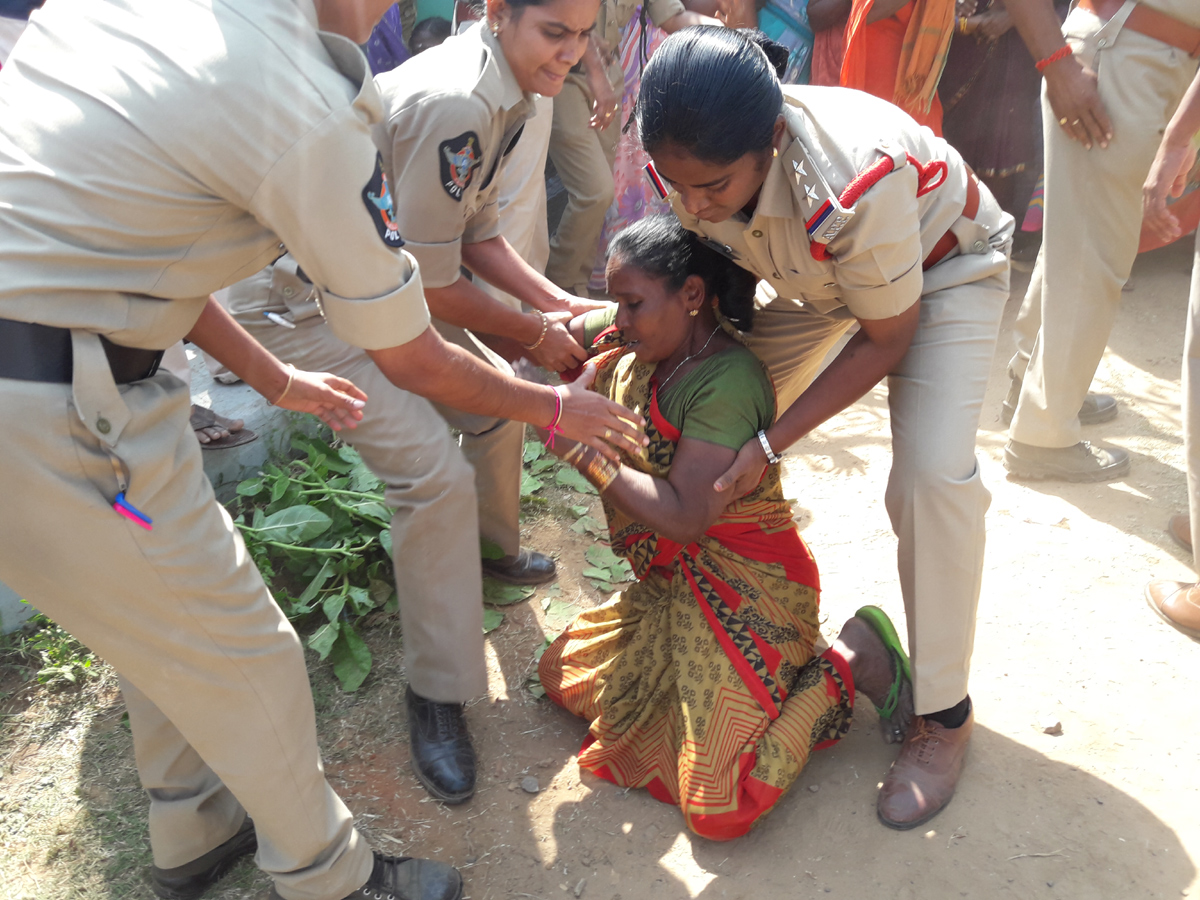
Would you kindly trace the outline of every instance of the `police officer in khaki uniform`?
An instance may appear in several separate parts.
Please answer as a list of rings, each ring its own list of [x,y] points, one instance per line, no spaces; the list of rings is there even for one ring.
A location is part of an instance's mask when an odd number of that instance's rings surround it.
[[[1095,447],[1082,439],[1081,425],[1106,421],[1118,415],[1113,397],[1087,393],[1113,327],[1123,287],[1136,257],[1141,219],[1141,189],[1167,123],[1196,72],[1200,46],[1200,5],[1193,0],[1081,0],[1058,30],[1047,0],[1016,0],[1007,6],[1046,79],[1042,105],[1045,140],[1045,226],[1037,263],[1015,326],[1016,350],[1009,364],[1011,386],[1004,413],[1012,422],[1004,463],[1013,476],[1085,482],[1110,480],[1129,473],[1129,454],[1118,447]]]
[[[331,388],[345,382],[285,370],[208,301],[209,292],[263,269],[287,243],[319,291],[324,312],[338,336],[367,348],[383,371],[405,387],[481,414],[548,422],[597,444],[626,440],[631,430],[613,406],[568,387],[559,391],[507,380],[431,331],[415,263],[389,225],[384,175],[368,129],[383,113],[359,47],[386,4],[375,0],[56,0],[36,15],[0,79],[0,416],[7,425],[0,460],[9,477],[0,524],[0,578],[111,662],[122,676],[141,778],[149,793],[155,886],[164,895],[197,896],[257,840],[257,863],[274,878],[273,896],[296,900],[394,896],[438,900],[461,896],[461,877],[447,865],[374,856],[323,776],[301,644],[248,559],[229,517],[214,500],[188,420],[190,398],[178,379],[152,370],[161,350],[188,334],[274,400],[294,407],[288,396],[351,402]]]
[[[588,296],[588,288],[607,211],[614,200],[613,168],[616,148],[621,132],[620,111],[625,77],[618,57],[621,33],[639,7],[637,0],[603,0],[597,16],[592,40],[582,62],[572,72],[555,100],[549,152],[567,195],[568,202],[551,241],[547,277],[556,284],[582,297]],[[696,24],[720,25],[718,20],[686,10],[683,0],[646,0],[642,13],[668,33]]]
[[[984,516],[991,497],[981,481],[974,448],[979,416],[1008,287],[1012,218],[1003,212],[952,147],[888,102],[846,89],[780,86],[762,51],[744,36],[726,30],[694,29],[671,37],[659,47],[644,74],[638,102],[639,133],[683,225],[763,279],[757,316],[747,343],[769,366],[783,411],[775,425],[747,444],[716,486],[738,496],[757,483],[764,466],[795,441],[861,397],[887,375],[894,460],[885,500],[898,539],[899,573],[908,622],[914,713],[900,753],[879,794],[879,816],[890,827],[911,828],[936,814],[953,794],[973,722],[967,683],[983,564]],[[817,371],[836,342],[857,322],[859,330],[818,377]]]

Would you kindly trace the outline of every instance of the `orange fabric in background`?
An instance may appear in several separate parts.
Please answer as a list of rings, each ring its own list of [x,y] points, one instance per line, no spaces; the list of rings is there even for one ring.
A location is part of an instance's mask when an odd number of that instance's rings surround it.
[[[815,32],[812,56],[810,84],[820,86],[839,86],[845,46],[845,21],[839,26],[833,27]]]
[[[906,36],[916,7],[916,2],[910,2],[901,8],[894,16],[869,24],[865,21],[874,0],[855,0],[846,28],[846,44],[841,73],[841,86],[862,90],[896,104],[898,75]],[[904,108],[918,123],[930,127],[938,136],[942,136],[942,107],[935,91],[929,111],[911,108]],[[943,53],[938,66],[938,77],[944,60]]]

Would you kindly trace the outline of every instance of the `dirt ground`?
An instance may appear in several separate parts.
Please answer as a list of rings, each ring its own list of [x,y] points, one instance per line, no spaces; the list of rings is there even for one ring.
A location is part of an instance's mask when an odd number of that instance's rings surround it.
[[[562,625],[543,612],[545,593],[506,609],[506,621],[489,636],[490,694],[468,711],[481,765],[478,793],[469,804],[448,809],[429,800],[409,773],[396,628],[387,624],[369,633],[377,669],[358,695],[341,695],[319,665],[312,677],[329,775],[375,844],[388,852],[435,856],[463,867],[471,900],[582,898],[593,900],[785,898],[1123,898],[1200,896],[1200,757],[1191,741],[1200,731],[1200,646],[1163,624],[1144,604],[1141,591],[1152,576],[1195,580],[1189,560],[1164,531],[1168,517],[1186,506],[1179,398],[1179,369],[1191,258],[1189,246],[1176,246],[1140,259],[1095,385],[1122,401],[1119,419],[1088,430],[1087,437],[1124,446],[1133,457],[1133,475],[1121,483],[1078,486],[1007,481],[1001,462],[1005,433],[999,417],[1014,317],[1029,276],[1016,272],[979,435],[979,459],[993,496],[971,689],[978,720],[966,770],[953,803],[927,826],[904,834],[883,827],[874,815],[876,790],[895,752],[879,739],[874,712],[862,708],[848,737],[815,756],[794,789],[752,834],[733,843],[713,843],[688,834],[676,809],[580,773],[574,758],[586,726],[525,689],[535,650]],[[0,887],[4,898],[147,897],[143,805],[115,687],[108,676],[79,696],[13,689],[0,724]],[[897,622],[903,620],[891,533],[882,501],[889,460],[885,387],[795,447],[785,461],[786,483],[804,534],[821,565],[827,637],[862,603],[880,603]],[[589,539],[567,530],[561,518],[545,513],[530,520],[526,545],[560,551],[560,597],[582,606],[600,602],[600,594],[577,576]],[[247,863],[213,894],[221,900],[254,896],[267,882]],[[1046,716],[1062,721],[1061,736],[1042,733]],[[538,780],[536,795],[520,787],[526,775]]]

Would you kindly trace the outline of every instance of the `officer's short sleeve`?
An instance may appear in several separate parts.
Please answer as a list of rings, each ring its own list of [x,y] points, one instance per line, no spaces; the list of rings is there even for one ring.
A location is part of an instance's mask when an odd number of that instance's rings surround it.
[[[483,171],[484,151],[480,137],[488,133],[486,110],[469,96],[442,94],[420,99],[393,114],[385,128],[390,147],[390,174],[394,181],[396,219],[407,248],[419,262],[425,286],[436,288],[452,285],[460,276],[461,247],[468,220],[467,212],[488,173]],[[499,233],[497,212],[479,211],[485,215],[479,226],[486,229],[489,216],[495,217],[495,233]],[[478,232],[472,224],[471,240],[478,240]]]
[[[465,224],[462,240],[466,244],[479,243],[501,235],[501,228],[499,214],[499,195],[498,186],[500,175],[498,170],[487,192],[489,196],[485,200],[483,205]],[[501,160],[500,165],[505,164]]]
[[[906,166],[886,176],[870,188],[854,206],[855,214],[850,223],[828,248],[835,261],[835,277],[841,290],[840,299],[857,319],[886,319],[899,315],[919,300],[923,288],[922,253],[916,187],[916,169]]]
[[[659,25],[678,14],[686,11],[682,0],[649,0],[647,8],[649,16],[655,24]]]
[[[408,342],[424,332],[430,323],[419,273],[412,257],[400,251],[400,234],[391,215],[390,196],[377,152],[365,123],[350,106],[333,112],[293,145],[273,167],[250,200],[250,211],[279,237],[320,292],[323,312],[333,332],[349,343],[367,349],[383,349]]]

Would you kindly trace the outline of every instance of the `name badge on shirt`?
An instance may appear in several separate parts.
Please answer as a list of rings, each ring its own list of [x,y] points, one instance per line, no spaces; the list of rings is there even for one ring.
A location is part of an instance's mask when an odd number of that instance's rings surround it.
[[[464,192],[469,186],[476,170],[482,163],[482,149],[477,133],[470,131],[443,142],[439,145],[439,159],[442,185],[447,194],[456,201],[461,202]]]
[[[400,234],[394,218],[393,202],[386,176],[383,171],[380,157],[377,153],[374,173],[362,192],[364,202],[378,233],[385,244],[390,248],[397,249],[403,246],[404,242]]]

